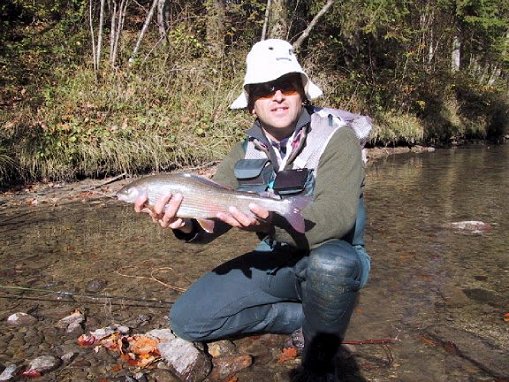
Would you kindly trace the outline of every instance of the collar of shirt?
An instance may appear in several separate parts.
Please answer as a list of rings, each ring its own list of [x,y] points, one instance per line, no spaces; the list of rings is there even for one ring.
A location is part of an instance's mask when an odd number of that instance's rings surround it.
[[[268,146],[271,146],[271,143],[264,133],[259,120],[257,118],[253,124],[245,133],[250,137],[255,138],[260,141],[264,143]],[[296,124],[293,136],[297,136],[297,134],[300,130],[308,125],[311,121],[311,117],[307,109],[303,107],[301,114]],[[281,145],[281,141],[279,144]]]
[[[255,139],[264,144],[268,149],[268,153],[271,160],[276,171],[284,168],[287,162],[288,154],[290,154],[293,149],[289,144],[293,143],[293,139],[300,136],[299,132],[310,124],[311,120],[311,116],[307,109],[303,107],[302,111],[296,124],[292,135],[279,142],[274,142],[270,140],[266,136],[259,120],[255,120],[252,126],[248,129],[246,133],[250,139]]]

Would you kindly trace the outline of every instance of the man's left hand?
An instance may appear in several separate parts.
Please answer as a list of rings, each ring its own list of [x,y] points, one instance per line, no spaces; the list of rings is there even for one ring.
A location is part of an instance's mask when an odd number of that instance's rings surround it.
[[[254,203],[250,203],[249,207],[254,216],[245,214],[240,211],[235,207],[229,207],[228,213],[221,212],[217,214],[217,218],[233,227],[248,231],[269,233],[271,229],[272,213],[265,209]]]

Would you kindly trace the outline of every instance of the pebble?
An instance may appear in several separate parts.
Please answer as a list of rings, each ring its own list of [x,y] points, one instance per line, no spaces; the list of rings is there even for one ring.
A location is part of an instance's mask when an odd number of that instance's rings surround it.
[[[152,380],[159,382],[179,382],[179,379],[178,379],[170,372],[166,370],[158,369],[151,373]]]
[[[49,371],[56,369],[60,365],[62,361],[58,358],[54,356],[50,355],[44,355],[31,360],[28,365],[27,369],[22,373],[23,376],[32,377],[36,377],[41,375]]]
[[[87,283],[85,288],[86,292],[91,293],[95,293],[99,292],[105,288],[108,282],[102,279],[94,279],[92,280],[91,280]]]
[[[75,357],[76,357],[77,353],[71,352],[67,352],[60,357],[62,361],[66,364],[70,363]]]
[[[182,380],[189,382],[196,382],[203,381],[210,372],[212,365],[210,360],[205,353],[198,350],[192,343],[179,338],[176,338],[170,341],[163,342],[158,345],[158,349],[163,359],[178,377]]]
[[[18,371],[20,367],[14,364],[8,364],[0,375],[0,382],[5,382],[9,381],[14,380]]]
[[[7,323],[14,326],[27,326],[35,324],[38,320],[34,317],[26,313],[22,312],[18,312],[11,315],[7,318]]]
[[[216,341],[208,344],[208,353],[214,358],[215,358],[226,355],[231,355],[236,352],[236,347],[234,343],[232,341],[226,340],[219,340],[221,341]]]
[[[213,364],[213,368],[211,373],[209,379],[221,381],[233,377],[237,373],[242,370],[251,366],[252,362],[252,356],[245,354],[247,355],[232,355],[219,357],[212,360]]]
[[[145,333],[145,335],[155,338],[160,340],[161,343],[168,342],[173,340],[177,338],[176,337],[172,332],[170,329],[154,329]]]
[[[56,325],[59,328],[67,329],[66,330],[67,333],[71,333],[77,331],[82,331],[82,324],[85,320],[84,314],[78,310],[75,310],[73,313],[59,320]]]

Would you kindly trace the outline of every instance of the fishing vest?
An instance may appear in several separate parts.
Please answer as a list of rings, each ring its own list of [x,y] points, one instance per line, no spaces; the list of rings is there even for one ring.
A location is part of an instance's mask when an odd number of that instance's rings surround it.
[[[244,158],[238,161],[233,169],[239,185],[238,189],[244,191],[252,191],[260,193],[274,190],[282,197],[287,197],[296,194],[312,195],[320,158],[335,132],[341,128],[351,128],[359,140],[359,144],[361,151],[368,139],[372,125],[369,117],[359,115],[336,109],[313,107],[310,111],[311,117],[310,128],[303,127],[293,139],[293,142],[302,141],[302,148],[296,153],[290,152],[285,158],[290,158],[292,171],[290,178],[285,180],[284,173],[285,162],[279,158],[277,167],[282,169],[276,172],[271,161],[270,149],[263,143],[252,137],[248,137],[244,143],[245,154]],[[361,191],[359,202],[355,227],[349,240],[353,245],[364,245],[364,238],[365,210],[363,194]],[[276,183],[283,178],[281,187]]]

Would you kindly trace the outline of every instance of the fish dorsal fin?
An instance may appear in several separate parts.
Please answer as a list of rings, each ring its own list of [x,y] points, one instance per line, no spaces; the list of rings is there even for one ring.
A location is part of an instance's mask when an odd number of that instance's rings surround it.
[[[225,190],[232,191],[232,188],[222,185],[208,178],[202,176],[186,173],[185,173],[181,175],[188,178],[190,178],[203,184],[207,186],[218,188]]]

